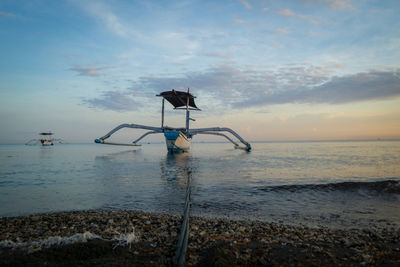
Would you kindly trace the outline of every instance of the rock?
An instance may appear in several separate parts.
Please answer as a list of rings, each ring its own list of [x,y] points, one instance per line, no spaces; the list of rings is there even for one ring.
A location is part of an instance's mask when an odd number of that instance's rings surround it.
[[[281,266],[290,265],[311,266],[364,264],[369,265],[387,265],[398,266],[400,261],[399,230],[388,228],[378,232],[371,229],[365,230],[335,230],[323,228],[310,229],[303,226],[295,227],[255,221],[235,221],[190,217],[190,227],[187,260],[187,266],[213,266],[217,265],[238,266],[272,265]],[[94,257],[99,265],[107,265],[100,259],[110,251],[111,262],[121,262],[124,257],[137,257],[143,260],[135,265],[149,265],[166,266],[171,265],[176,246],[182,220],[182,216],[177,216],[129,211],[85,211],[83,212],[66,212],[45,214],[23,217],[0,218],[0,244],[6,244],[8,239],[16,244],[26,244],[25,248],[21,247],[10,252],[0,247],[0,265],[13,257],[15,265],[24,265],[20,261],[27,258],[12,256],[36,243],[37,252],[31,248],[32,253],[44,262],[47,256],[51,258],[52,250],[40,246],[41,240],[58,236],[65,238],[84,233],[86,229],[92,234],[100,236],[103,242],[115,242],[119,237],[123,242],[113,250],[113,245],[97,244],[90,248],[90,243],[78,245],[76,250],[60,248],[58,253],[69,255],[50,265],[67,265],[75,260],[75,265],[79,265],[79,252],[91,255],[98,250],[102,252]],[[129,237],[129,233],[134,233],[134,236]],[[130,252],[124,254],[124,249]]]

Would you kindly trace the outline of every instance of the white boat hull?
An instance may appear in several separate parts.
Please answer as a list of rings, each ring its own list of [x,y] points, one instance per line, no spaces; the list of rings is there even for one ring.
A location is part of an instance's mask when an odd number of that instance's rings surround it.
[[[54,145],[52,141],[50,140],[41,140],[42,147],[43,146],[50,146]]]
[[[177,131],[169,132],[164,132],[164,134],[166,139],[166,143],[168,151],[173,152],[179,152],[186,151],[190,149],[190,141],[191,139],[186,137],[186,135],[181,132],[175,132]]]

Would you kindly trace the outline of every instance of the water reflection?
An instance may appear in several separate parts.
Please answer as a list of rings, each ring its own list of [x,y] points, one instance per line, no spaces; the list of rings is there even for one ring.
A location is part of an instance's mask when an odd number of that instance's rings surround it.
[[[96,160],[113,161],[117,159],[122,156],[125,156],[132,153],[138,153],[142,151],[140,150],[123,150],[125,151],[121,151],[105,154],[106,155],[96,156],[95,159]]]
[[[191,155],[190,153],[181,153],[175,154],[167,153],[163,154],[155,153],[156,151],[150,149],[145,152],[140,150],[132,150],[115,152],[96,156],[94,162],[97,180],[96,197],[98,203],[102,203],[99,208],[106,209],[135,209],[149,211],[175,213],[181,213],[183,208],[187,179],[192,175],[193,169]]]
[[[191,160],[191,155],[189,151],[184,153],[167,153],[164,159],[160,161],[161,180],[165,181],[168,186],[176,187],[182,189],[186,187],[186,183],[188,178],[192,171]]]
[[[39,158],[44,161],[46,161],[51,160],[54,154],[54,147],[48,146],[40,146],[39,153]]]
[[[187,183],[192,177],[194,171],[192,154],[189,152],[185,152],[183,153],[167,153],[164,158],[160,162],[160,180],[162,184],[160,195],[156,196],[157,207],[160,211],[176,214],[180,214],[183,212],[184,206]]]

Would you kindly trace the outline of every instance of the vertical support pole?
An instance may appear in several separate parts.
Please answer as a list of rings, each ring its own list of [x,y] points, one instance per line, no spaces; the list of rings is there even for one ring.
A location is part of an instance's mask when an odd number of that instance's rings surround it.
[[[161,124],[161,128],[165,127],[164,126],[164,102],[165,100],[166,99],[162,98],[162,113]]]
[[[187,95],[186,112],[186,135],[189,139],[189,122],[190,118],[189,115],[190,117],[189,106],[189,100],[190,96],[189,91],[189,87],[187,91]]]
[[[187,108],[186,115],[186,134],[188,138],[189,136],[189,122],[190,118],[189,120],[190,116],[189,118],[190,113],[188,109]]]

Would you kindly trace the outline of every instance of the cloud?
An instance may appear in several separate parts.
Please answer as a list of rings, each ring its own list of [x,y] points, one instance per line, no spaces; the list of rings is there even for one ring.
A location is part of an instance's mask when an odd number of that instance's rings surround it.
[[[123,111],[133,111],[137,109],[143,105],[135,101],[129,96],[129,93],[123,93],[116,91],[105,91],[100,98],[84,99],[83,103],[88,105],[93,108],[98,108],[106,110]]]
[[[268,34],[272,34],[287,35],[291,33],[288,27],[278,27],[280,28],[276,28],[272,30],[267,30],[263,31],[263,33]]]
[[[131,110],[141,107],[128,96],[141,92],[142,97],[153,99],[154,95],[162,91],[174,89],[179,90],[186,90],[189,86],[196,95],[203,96],[198,100],[205,110],[218,110],[222,112],[229,107],[234,109],[282,104],[339,104],[395,98],[400,96],[400,69],[389,71],[372,71],[343,76],[333,76],[335,68],[340,68],[341,64],[337,63],[324,66],[315,66],[309,63],[297,64],[271,67],[271,69],[256,70],[250,67],[238,68],[231,65],[222,65],[202,71],[185,73],[177,75],[165,76],[143,76],[134,81],[124,94],[110,91],[103,94],[102,98],[98,98],[84,101],[92,106],[115,110]]]
[[[232,21],[234,22],[232,23],[237,24],[242,24],[242,25],[246,23],[244,20],[240,19],[236,19]]]
[[[283,16],[292,17],[298,18],[306,21],[310,23],[315,25],[319,24],[319,22],[310,16],[301,14],[298,14],[289,9],[280,9],[282,10],[278,10],[277,13],[278,14]]]
[[[84,1],[82,2],[77,2],[79,6],[83,8],[86,12],[101,22],[114,34],[121,37],[125,37],[129,36],[127,28],[124,25],[119,17],[112,12],[112,8],[104,3],[96,1]]]
[[[96,68],[86,67],[76,66],[72,68],[69,69],[78,72],[78,74],[82,76],[86,76],[97,77],[101,75],[100,71],[110,68],[108,67],[100,67]]]
[[[231,59],[232,57],[227,55],[223,53],[214,53],[206,52],[202,52],[199,54],[206,56],[213,57],[222,58]]]
[[[290,32],[288,28],[286,27],[279,27],[281,28],[276,28],[275,31],[276,33],[281,34],[289,34]]]
[[[272,40],[269,40],[268,43],[272,46],[279,48],[284,48],[284,46],[280,43],[276,41]]]
[[[12,18],[15,18],[16,16],[16,15],[12,13],[4,12],[0,11],[0,16]]]
[[[239,0],[239,1],[244,7],[248,9],[252,9],[252,5],[245,0]]]
[[[309,87],[300,86],[291,90],[270,93],[262,95],[257,99],[248,99],[247,101],[237,102],[237,105],[243,107],[257,105],[282,104],[293,103],[303,103],[316,104],[320,103],[331,104],[342,104],[362,101],[387,99],[400,97],[400,79],[399,77],[400,69],[395,72],[373,71],[340,77],[333,77],[328,81],[320,85]]]
[[[289,65],[271,70],[238,69],[228,65],[224,65],[209,69],[203,72],[191,72],[179,77],[144,77],[130,90],[152,88],[156,90],[183,89],[190,87],[216,97],[225,105],[230,105],[234,107],[245,107],[276,104],[299,103],[317,103],[340,104],[361,101],[382,99],[400,96],[400,70],[392,71],[373,71],[338,77],[331,77],[334,71],[333,67],[341,67],[341,64],[331,64],[327,67],[321,66],[315,66],[309,63]]]
[[[353,8],[352,3],[351,5],[351,0],[320,0],[322,1],[328,4],[329,4],[329,6],[335,9],[342,9],[349,8]]]
[[[345,67],[345,65],[343,64],[337,63],[333,63],[332,66],[336,68],[344,69]]]
[[[219,104],[228,105],[252,99],[257,99],[274,91],[287,90],[294,88],[300,85],[305,87],[323,83],[328,79],[329,69],[312,66],[311,64],[303,63],[305,64],[287,66],[273,70],[254,70],[250,68],[239,69],[229,65],[222,65],[202,71],[196,72],[189,72],[182,75],[169,77],[161,77],[153,76],[140,78],[132,86],[129,90],[136,91],[153,89],[156,93],[161,90],[179,89],[183,90],[188,87],[193,88],[197,91],[202,91],[208,95],[214,96],[216,100],[221,100]]]

